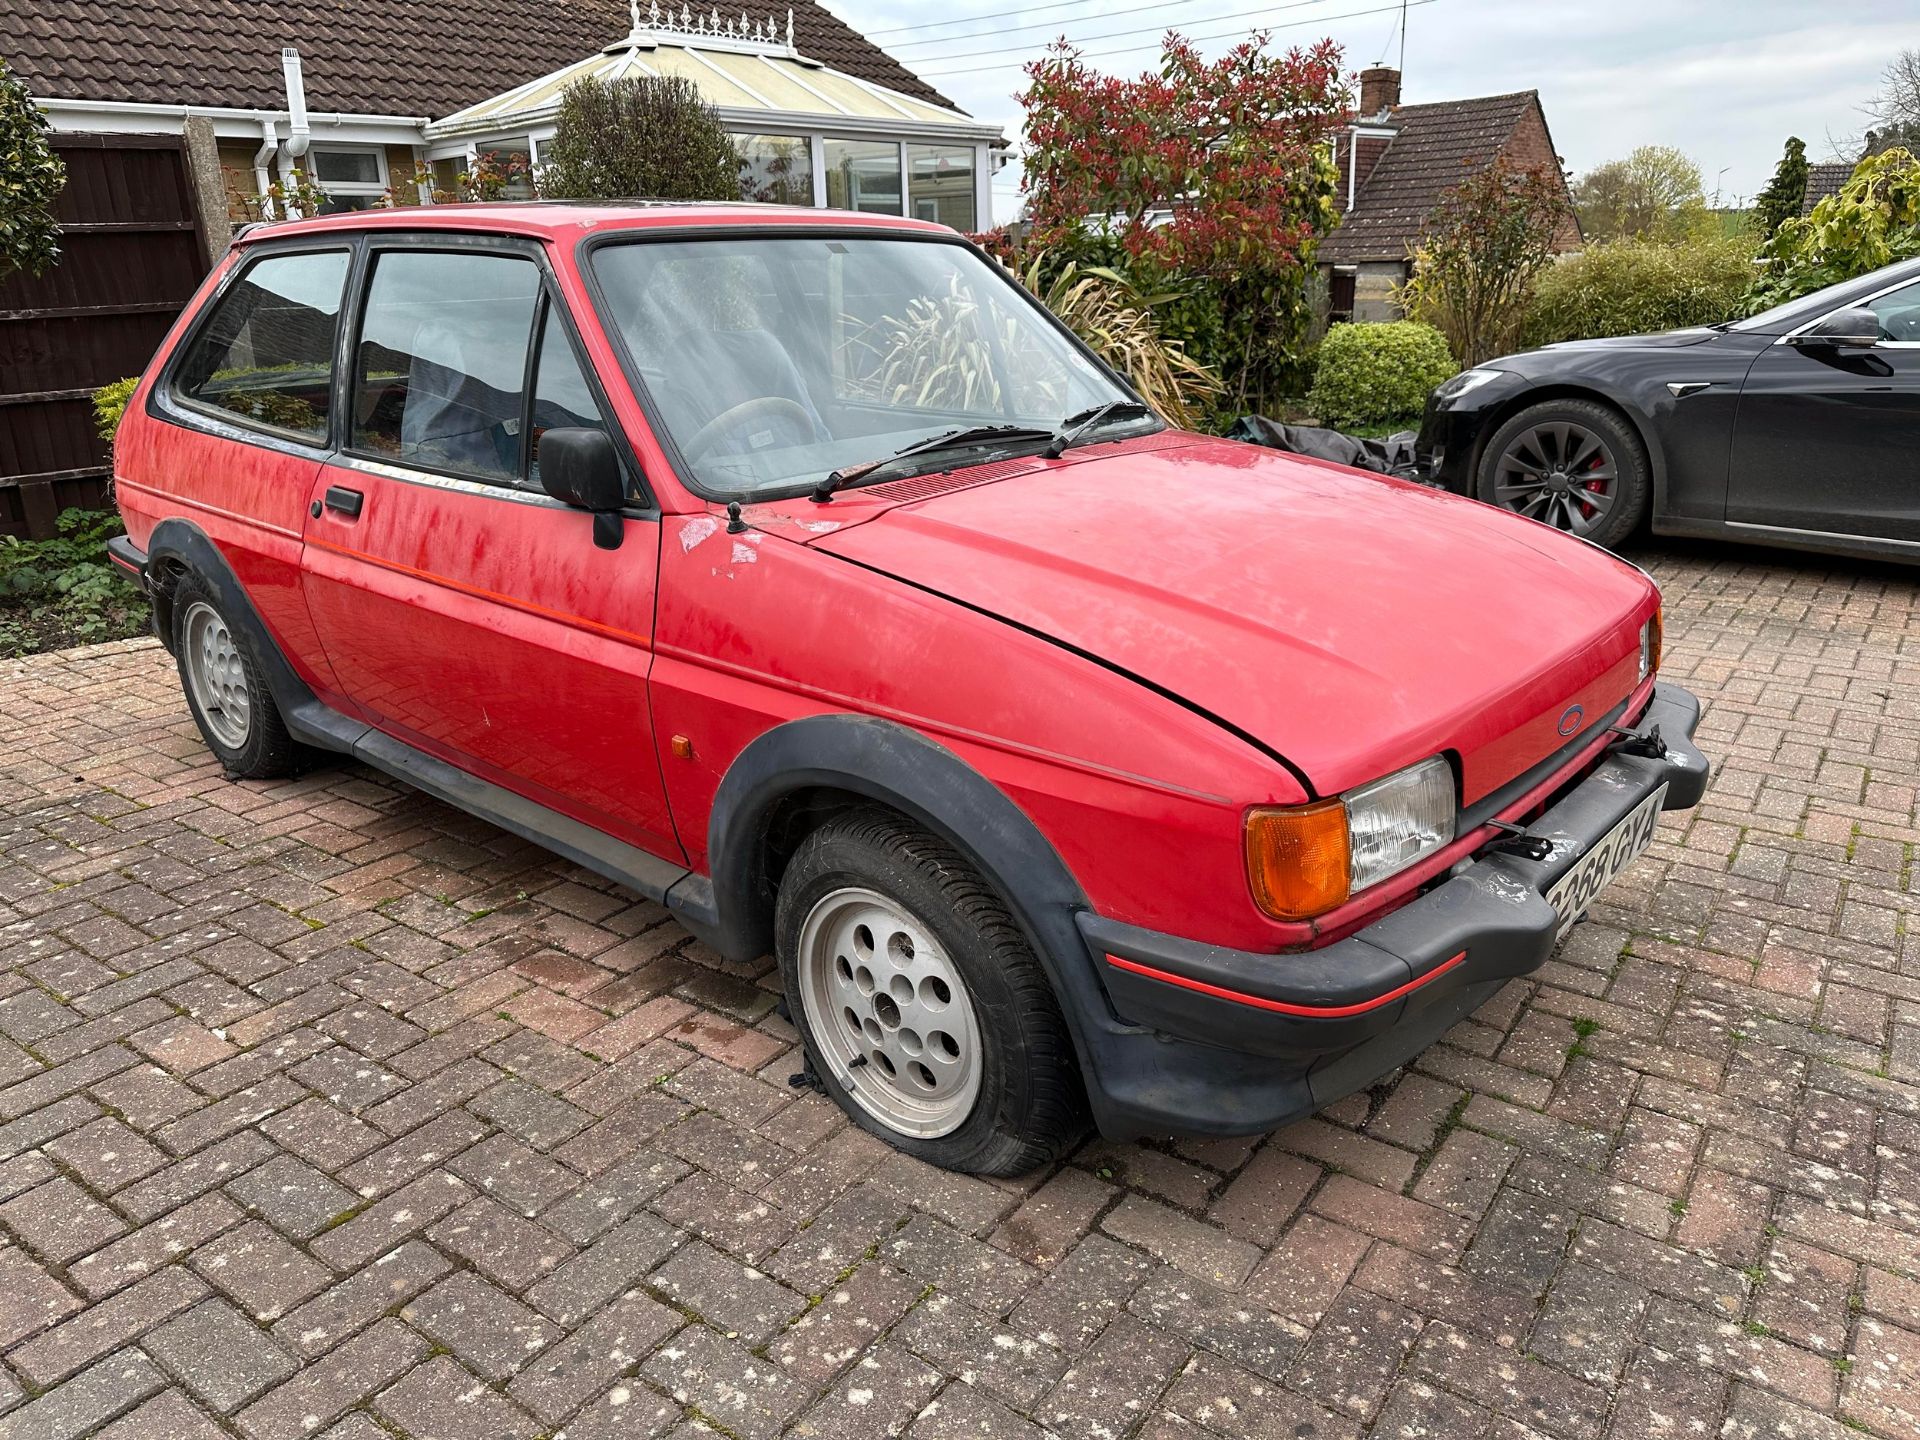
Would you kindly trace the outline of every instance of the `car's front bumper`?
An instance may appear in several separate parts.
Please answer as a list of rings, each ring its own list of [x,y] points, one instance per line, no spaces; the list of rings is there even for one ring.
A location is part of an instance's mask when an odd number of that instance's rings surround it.
[[[1524,376],[1504,371],[1497,378],[1458,395],[1444,395],[1437,390],[1429,396],[1414,446],[1424,480],[1463,495],[1473,494],[1475,468],[1484,442],[1502,416],[1511,412],[1512,403],[1534,383]]]
[[[1348,938],[1314,951],[1275,955],[1232,950],[1169,937],[1084,912],[1078,920],[1117,1017],[1156,1035],[1152,1064],[1141,1065],[1136,1047],[1127,1066],[1089,1066],[1094,1108],[1110,1136],[1162,1133],[1256,1134],[1330,1103],[1407,1062],[1510,979],[1537,970],[1554,948],[1560,917],[1544,896],[1607,832],[1664,784],[1666,810],[1691,808],[1705,790],[1710,766],[1691,741],[1700,715],[1696,698],[1677,686],[1659,685],[1635,730],[1645,735],[1658,725],[1667,753],[1659,759],[1615,749],[1526,828],[1526,836],[1551,844],[1544,859],[1533,858],[1499,842],[1430,890]]]

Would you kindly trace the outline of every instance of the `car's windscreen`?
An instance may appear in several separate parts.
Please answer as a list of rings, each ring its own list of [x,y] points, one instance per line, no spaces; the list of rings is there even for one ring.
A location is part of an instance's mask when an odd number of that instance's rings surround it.
[[[1734,322],[1728,328],[1738,331],[1762,334],[1786,333],[1805,323],[1819,319],[1842,304],[1840,287],[1834,286],[1800,297]],[[1907,275],[1920,279],[1920,266],[1907,259],[1885,267],[1846,283],[1846,290],[1858,295],[1869,295]]]
[[[730,236],[688,241],[623,243],[600,248],[591,260],[608,323],[620,333],[658,421],[671,435],[697,489],[722,498],[792,492],[844,467],[861,466],[948,432],[982,426],[1054,429],[1065,419],[1130,396],[1063,336],[1046,313],[969,248],[951,243],[844,235],[800,238]],[[1160,423],[1130,412],[1111,423],[1114,436]],[[916,459],[922,469],[946,461],[938,454]]]

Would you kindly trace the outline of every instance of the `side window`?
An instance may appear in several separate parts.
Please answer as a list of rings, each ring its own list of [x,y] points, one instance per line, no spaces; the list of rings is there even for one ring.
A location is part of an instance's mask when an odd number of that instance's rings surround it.
[[[1879,336],[1882,340],[1911,343],[1920,341],[1920,281],[1880,296],[1869,305],[1878,318]]]
[[[327,433],[335,339],[349,257],[346,250],[271,256],[252,263],[219,301],[212,316],[191,345],[174,382],[178,396],[248,421],[322,442]]]
[[[528,483],[531,488],[539,489],[539,442],[545,431],[556,428],[588,428],[605,431],[609,428],[593,395],[563,324],[550,306],[542,318],[532,409]]]
[[[534,262],[514,256],[428,251],[384,251],[377,254],[366,293],[354,378],[353,448],[394,461],[506,484],[521,484],[521,427],[526,366],[540,279]]]

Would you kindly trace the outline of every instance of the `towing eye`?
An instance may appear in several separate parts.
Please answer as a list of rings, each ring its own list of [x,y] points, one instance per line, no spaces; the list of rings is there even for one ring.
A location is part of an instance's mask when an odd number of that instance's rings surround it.
[[[1497,819],[1488,819],[1481,824],[1501,832],[1501,837],[1487,845],[1486,850],[1516,855],[1535,862],[1547,860],[1554,850],[1551,840],[1529,834],[1525,827]],[[1618,754],[1664,761],[1671,754],[1663,739],[1659,724],[1655,723],[1645,733],[1618,727],[1609,727],[1609,733],[1619,737],[1608,746],[1606,754]]]

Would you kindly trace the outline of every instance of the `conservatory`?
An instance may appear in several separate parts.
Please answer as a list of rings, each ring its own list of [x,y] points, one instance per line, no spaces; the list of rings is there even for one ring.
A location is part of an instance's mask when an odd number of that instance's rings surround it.
[[[1001,131],[954,111],[838,71],[801,54],[794,44],[791,11],[783,32],[773,20],[661,8],[657,0],[643,13],[638,0],[630,0],[632,31],[601,52],[424,126],[432,189],[454,190],[454,178],[484,154],[521,157],[531,169],[541,164],[541,146],[552,139],[562,91],[577,80],[654,76],[683,76],[714,107],[741,155],[744,198],[776,203],[848,209],[931,220],[967,232],[990,227],[991,168],[1005,157]]]

